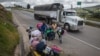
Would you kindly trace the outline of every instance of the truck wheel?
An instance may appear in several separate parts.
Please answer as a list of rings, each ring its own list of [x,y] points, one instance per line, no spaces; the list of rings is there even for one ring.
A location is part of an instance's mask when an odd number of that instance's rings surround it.
[[[35,14],[34,13],[34,17],[36,20],[40,20],[40,19],[39,15]]]
[[[64,29],[67,29],[65,30],[70,31],[70,25],[66,23],[65,25],[64,23]]]
[[[34,13],[34,18],[37,19],[37,15],[35,14]]]
[[[46,18],[45,17],[45,21],[48,25],[49,24],[49,20]]]

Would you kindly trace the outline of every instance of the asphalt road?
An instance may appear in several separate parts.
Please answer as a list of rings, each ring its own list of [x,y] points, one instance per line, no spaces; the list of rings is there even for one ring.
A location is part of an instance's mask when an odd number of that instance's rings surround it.
[[[63,51],[67,54],[65,56],[69,55],[72,56],[100,56],[100,29],[98,28],[87,26],[85,26],[84,29],[79,32],[67,32],[63,37],[63,44],[59,44],[58,40],[53,41],[51,42],[60,46],[65,50]],[[37,27],[34,25],[38,24],[36,23],[40,21],[35,20],[33,14],[33,13],[28,12],[24,11],[16,10],[11,11],[17,16],[15,16],[18,20],[23,26],[25,28],[26,28],[31,25],[35,27]]]
[[[89,26],[85,26],[84,29],[79,32],[68,32],[69,34],[77,38],[86,42],[99,48],[100,48],[100,28],[97,28]]]

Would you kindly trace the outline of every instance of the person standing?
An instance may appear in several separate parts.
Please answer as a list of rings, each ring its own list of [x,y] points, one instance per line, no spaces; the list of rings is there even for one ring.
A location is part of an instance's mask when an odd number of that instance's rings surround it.
[[[62,35],[64,34],[64,30],[63,27],[59,26],[57,28],[57,34],[59,38],[59,42],[62,43]]]
[[[52,25],[51,25],[54,30],[57,28],[57,23],[53,22]]]

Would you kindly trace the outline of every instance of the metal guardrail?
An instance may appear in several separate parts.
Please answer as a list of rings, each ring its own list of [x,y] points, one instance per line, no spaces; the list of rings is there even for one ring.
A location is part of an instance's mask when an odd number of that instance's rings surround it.
[[[20,56],[25,56],[25,51],[24,46],[23,37],[21,32],[19,28],[18,29],[20,39],[19,43],[20,47],[20,53],[21,51]]]
[[[100,22],[88,20],[86,20],[84,21],[89,22],[95,24],[100,25]]]

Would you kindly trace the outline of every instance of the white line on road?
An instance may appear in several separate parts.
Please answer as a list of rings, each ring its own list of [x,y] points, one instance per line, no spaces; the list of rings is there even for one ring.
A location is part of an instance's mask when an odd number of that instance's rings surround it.
[[[100,48],[88,43],[75,37],[69,34],[68,34],[70,37],[81,42],[85,44],[98,50],[100,50]]]

